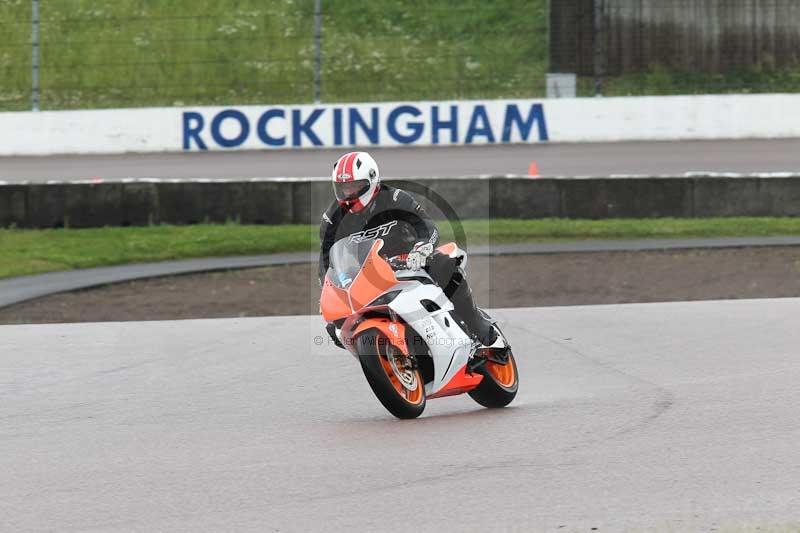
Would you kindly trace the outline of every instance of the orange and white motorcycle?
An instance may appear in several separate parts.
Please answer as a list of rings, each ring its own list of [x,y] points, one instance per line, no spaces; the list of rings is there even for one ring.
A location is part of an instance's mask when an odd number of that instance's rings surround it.
[[[487,348],[467,334],[459,319],[453,313],[453,305],[442,290],[424,270],[407,270],[402,257],[385,258],[380,255],[383,239],[344,239],[336,242],[330,251],[330,264],[323,287],[320,304],[323,318],[336,328],[330,332],[359,360],[368,383],[382,404],[397,418],[416,418],[422,413],[428,399],[467,393],[479,404],[493,408],[507,406],[514,398],[518,389],[518,371],[509,344],[495,322],[495,327],[503,342],[503,348]],[[452,242],[437,249],[436,253],[446,254],[465,265],[466,254]]]

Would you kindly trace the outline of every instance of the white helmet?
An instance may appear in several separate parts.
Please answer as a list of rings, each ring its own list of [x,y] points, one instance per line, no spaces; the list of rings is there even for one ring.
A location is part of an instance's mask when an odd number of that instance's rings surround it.
[[[333,167],[332,179],[335,196],[341,205],[347,205],[351,211],[359,211],[367,207],[377,194],[380,186],[380,176],[377,164],[373,158],[366,152],[350,152],[340,157]]]

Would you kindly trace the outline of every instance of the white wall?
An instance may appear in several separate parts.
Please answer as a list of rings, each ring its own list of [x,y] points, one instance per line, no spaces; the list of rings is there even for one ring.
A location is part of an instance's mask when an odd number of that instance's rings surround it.
[[[545,105],[551,140],[569,142],[659,140],[770,138],[787,138],[800,137],[800,94],[759,94],[755,95],[718,95],[610,98],[590,98],[550,101]]]
[[[37,155],[44,154],[148,152],[197,150],[224,150],[350,147],[355,144],[387,146],[557,142],[600,142],[604,141],[800,137],[800,94],[741,95],[510,100],[336,104],[293,106],[249,106],[0,113],[0,155]]]

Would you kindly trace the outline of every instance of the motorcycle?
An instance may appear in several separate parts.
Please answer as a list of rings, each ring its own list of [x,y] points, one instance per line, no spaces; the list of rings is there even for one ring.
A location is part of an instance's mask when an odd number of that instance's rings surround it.
[[[365,378],[378,399],[389,412],[401,419],[417,418],[424,411],[427,400],[466,393],[482,406],[490,408],[505,407],[515,398],[518,388],[518,370],[509,344],[496,322],[492,322],[503,342],[503,348],[487,348],[468,334],[463,323],[454,313],[454,307],[443,291],[424,270],[407,270],[403,256],[384,257],[379,253],[384,243],[380,238],[353,238],[336,241],[330,252],[330,266],[326,274],[320,301],[320,310],[329,327],[329,333],[360,362]],[[446,254],[461,265],[466,266],[466,253],[453,242],[436,248],[436,253]]]

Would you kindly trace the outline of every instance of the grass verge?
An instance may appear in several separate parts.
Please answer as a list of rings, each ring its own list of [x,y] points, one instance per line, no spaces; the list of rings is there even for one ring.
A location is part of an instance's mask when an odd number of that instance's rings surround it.
[[[93,267],[203,257],[245,255],[298,251],[312,251],[318,249],[318,227],[309,225],[253,226],[227,224],[226,225],[160,226],[116,228],[34,230],[0,229],[0,278]],[[567,219],[511,220],[507,219],[464,221],[463,228],[468,244],[539,242],[563,240],[604,239],[800,235],[800,218],[741,218],[673,219],[659,219],[565,220]],[[443,241],[452,239],[454,229],[444,222],[441,227]]]
[[[314,0],[199,0],[49,0],[41,2],[39,57],[41,107],[46,110],[127,107],[312,103],[314,99]],[[475,0],[418,2],[414,0],[323,0],[321,18],[321,102],[349,102],[544,97],[548,65],[548,0]],[[604,78],[604,96],[761,92],[796,92],[800,78],[800,68],[776,68],[767,57],[761,65],[720,73],[679,72],[654,63],[646,72]],[[0,0],[0,111],[30,110],[31,90],[31,2],[27,0]],[[595,81],[591,75],[579,78],[578,95],[593,96]]]
[[[150,106],[313,103],[315,0],[199,0],[49,0],[41,3],[40,42],[41,104],[43,109],[72,109]],[[422,4],[414,0],[324,0],[321,8],[321,100],[327,102],[522,97],[543,93],[547,58],[547,0],[463,0],[456,2],[437,0]],[[31,2],[27,0],[0,0],[0,110],[29,110],[31,79]]]

